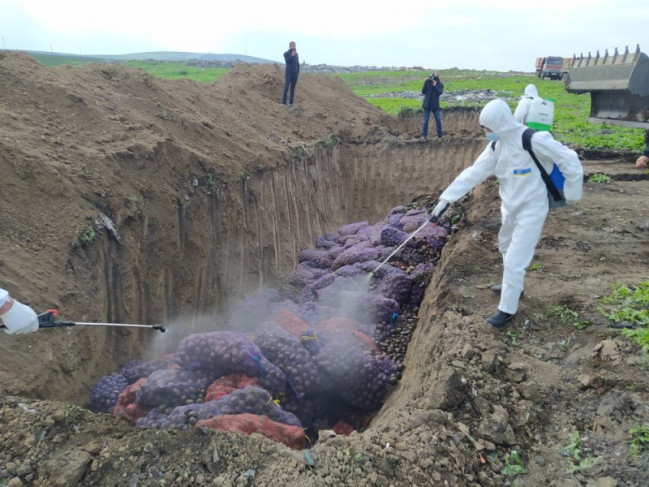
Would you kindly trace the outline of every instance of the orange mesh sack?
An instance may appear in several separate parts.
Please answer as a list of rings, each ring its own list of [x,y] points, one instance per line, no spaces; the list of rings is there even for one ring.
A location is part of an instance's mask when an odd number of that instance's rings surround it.
[[[266,416],[244,413],[245,414],[225,415],[220,415],[209,419],[198,421],[196,426],[203,426],[216,431],[228,431],[248,434],[258,433],[272,440],[283,444],[289,447],[297,450],[301,450],[305,448],[305,435],[304,431],[301,427],[283,424],[271,420]]]
[[[292,335],[298,337],[309,332],[310,330],[309,326],[298,316],[287,308],[281,308],[276,314],[274,320],[276,324]]]
[[[241,389],[248,385],[259,386],[259,380],[248,376],[245,374],[241,373],[239,374],[231,374],[220,378],[215,381],[208,387],[205,398],[205,402],[215,400],[236,390]]]
[[[135,403],[137,393],[145,382],[148,380],[145,376],[125,388],[119,396],[113,411],[113,415],[121,415],[129,419],[134,425],[138,419],[144,416],[149,412],[149,408],[143,407]]]

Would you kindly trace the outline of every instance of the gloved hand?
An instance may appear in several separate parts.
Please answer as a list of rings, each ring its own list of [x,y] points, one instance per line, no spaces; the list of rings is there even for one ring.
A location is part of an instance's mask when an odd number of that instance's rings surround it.
[[[638,158],[636,162],[636,168],[646,168],[649,162],[649,157],[643,155]]]
[[[5,326],[6,327],[5,332],[9,334],[16,334],[31,333],[39,329],[37,313],[32,308],[14,299],[10,298],[13,302],[7,311],[0,315],[0,318]]]
[[[451,203],[450,202],[444,199],[440,199],[438,203],[431,213],[431,221],[436,221],[449,205]]]

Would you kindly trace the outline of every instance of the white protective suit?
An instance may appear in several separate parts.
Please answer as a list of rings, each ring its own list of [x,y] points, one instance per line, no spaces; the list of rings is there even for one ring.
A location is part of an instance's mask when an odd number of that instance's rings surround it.
[[[503,256],[504,269],[499,310],[513,315],[517,312],[519,298],[523,288],[525,271],[532,259],[548,212],[547,189],[539,171],[531,156],[522,146],[522,133],[527,128],[515,120],[508,105],[502,100],[493,100],[484,107],[480,115],[480,125],[500,135],[494,149],[490,142],[473,164],[457,176],[439,198],[450,203],[457,201],[477,185],[494,174],[499,182],[502,223],[499,233],[499,249]],[[533,151],[548,173],[552,170],[553,162],[557,164],[565,177],[564,193],[567,203],[574,203],[581,199],[583,184],[583,169],[576,153],[554,139],[549,132],[535,132],[531,141]]]
[[[26,305],[10,297],[9,293],[0,287],[0,319],[5,327],[5,332],[9,334],[15,334],[30,333],[36,331],[39,327],[37,315],[33,309]]]
[[[528,84],[524,90],[524,94],[521,98],[514,112],[514,118],[522,124],[525,124],[527,115],[528,115],[532,102],[535,98],[539,98],[538,91],[534,84]]]

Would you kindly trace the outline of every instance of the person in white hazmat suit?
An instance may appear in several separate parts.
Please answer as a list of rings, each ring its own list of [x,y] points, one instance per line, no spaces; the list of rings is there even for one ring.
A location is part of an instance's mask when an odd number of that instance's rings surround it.
[[[480,113],[479,121],[490,141],[498,140],[495,146],[490,142],[472,165],[461,172],[440,196],[439,202],[430,216],[438,217],[448,205],[460,199],[477,185],[494,174],[499,181],[499,193],[501,200],[501,226],[498,237],[499,249],[503,257],[504,266],[498,312],[487,318],[487,322],[498,328],[504,326],[517,312],[519,299],[523,290],[525,271],[533,257],[535,248],[540,238],[549,207],[546,186],[537,167],[529,153],[522,146],[522,134],[526,128],[514,118],[510,109],[505,101],[498,99],[488,103]],[[567,204],[573,204],[581,199],[583,186],[583,169],[576,153],[554,139],[550,132],[535,132],[531,139],[532,149],[545,169],[550,173],[554,161],[565,176],[564,193]]]
[[[536,86],[533,84],[528,84],[525,89],[524,93],[519,102],[514,112],[514,118],[522,124],[526,124],[526,119],[533,101],[536,98],[540,98]]]
[[[19,334],[28,333],[36,331],[39,327],[37,314],[32,308],[12,298],[6,290],[0,288],[0,319],[5,326],[4,331],[9,334]]]

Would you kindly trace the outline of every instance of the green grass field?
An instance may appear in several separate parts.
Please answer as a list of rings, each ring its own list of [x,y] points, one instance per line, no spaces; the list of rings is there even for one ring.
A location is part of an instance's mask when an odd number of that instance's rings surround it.
[[[594,150],[602,149],[627,150],[640,153],[644,148],[643,130],[607,124],[594,124],[586,122],[590,112],[590,94],[577,95],[566,92],[563,82],[537,79],[534,75],[506,72],[453,69],[437,71],[445,86],[445,93],[492,90],[514,109],[527,84],[534,83],[542,97],[554,99],[555,105],[555,116],[552,131],[556,138],[562,142]],[[322,76],[339,76],[355,94],[394,116],[407,111],[417,112],[421,107],[421,100],[411,94],[419,94],[428,71],[418,70],[397,70],[393,71],[369,71]],[[181,62],[157,61],[127,61],[125,65],[145,70],[154,76],[167,79],[190,79],[203,83],[211,83],[228,72],[229,68],[202,68],[189,66]],[[91,58],[81,58],[61,56],[33,56],[40,62],[47,65],[80,64],[97,61]],[[479,102],[458,101],[442,102],[442,109],[454,106],[480,106]]]
[[[128,61],[123,64],[132,67],[142,69],[157,77],[167,79],[190,79],[202,83],[211,83],[228,72],[230,68],[203,68],[191,66],[176,62],[156,61]]]

